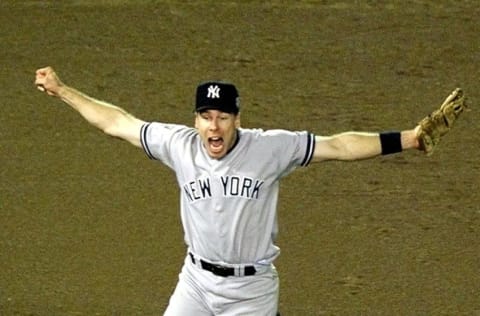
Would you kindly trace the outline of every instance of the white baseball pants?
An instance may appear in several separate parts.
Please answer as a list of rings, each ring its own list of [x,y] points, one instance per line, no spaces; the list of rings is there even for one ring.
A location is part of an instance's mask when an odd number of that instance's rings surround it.
[[[273,264],[267,267],[262,266],[255,275],[238,277],[234,276],[225,277],[215,275],[193,263],[189,256],[187,256],[174,292],[171,297],[164,316],[242,316],[273,316],[277,315],[279,292],[279,281],[277,272]]]

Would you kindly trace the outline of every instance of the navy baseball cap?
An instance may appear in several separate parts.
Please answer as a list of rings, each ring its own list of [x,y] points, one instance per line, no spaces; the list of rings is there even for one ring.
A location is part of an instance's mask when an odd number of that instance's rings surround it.
[[[237,114],[240,110],[240,103],[238,91],[234,85],[230,83],[219,81],[211,81],[199,84],[196,91],[196,98],[195,111],[200,112],[211,109],[229,113]]]

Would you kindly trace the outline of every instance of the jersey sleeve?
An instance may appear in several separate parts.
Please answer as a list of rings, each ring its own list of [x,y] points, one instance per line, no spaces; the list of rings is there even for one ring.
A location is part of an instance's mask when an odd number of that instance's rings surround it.
[[[288,174],[296,168],[308,166],[311,161],[312,160],[315,148],[315,137],[312,133],[305,131],[270,130],[265,133],[268,139],[268,144],[273,150],[273,154],[281,171],[281,175],[282,177]]]
[[[180,146],[186,142],[187,142],[192,129],[182,125],[153,122],[150,122],[143,125],[140,132],[141,133],[140,138],[142,147],[149,158],[155,160],[159,160],[169,167],[173,169],[174,162],[172,157],[175,150],[175,146]]]

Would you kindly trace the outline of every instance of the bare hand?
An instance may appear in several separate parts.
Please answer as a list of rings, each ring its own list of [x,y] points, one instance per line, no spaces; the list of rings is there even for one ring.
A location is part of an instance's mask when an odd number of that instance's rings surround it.
[[[49,95],[54,96],[58,96],[59,89],[63,86],[63,84],[58,77],[52,67],[44,67],[46,68],[41,68],[36,71],[35,85],[40,91],[45,92]]]

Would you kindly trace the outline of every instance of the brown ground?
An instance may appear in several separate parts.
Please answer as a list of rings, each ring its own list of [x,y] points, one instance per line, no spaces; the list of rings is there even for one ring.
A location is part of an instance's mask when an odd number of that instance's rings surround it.
[[[237,83],[243,98],[243,126],[248,127],[306,129],[321,135],[348,130],[376,130],[409,128],[440,103],[456,85],[464,88],[474,109],[462,118],[456,129],[443,140],[435,155],[428,158],[416,152],[351,163],[330,162],[298,171],[283,181],[279,211],[281,258],[276,262],[281,275],[281,312],[286,315],[480,315],[480,222],[478,120],[480,48],[479,24],[480,8],[477,1],[423,0],[395,1],[189,1],[129,1],[111,0],[29,1],[1,0],[0,5],[0,95],[2,114],[0,118],[1,177],[0,192],[0,315],[161,315],[175,284],[185,251],[178,215],[178,194],[172,173],[165,167],[148,160],[140,150],[104,136],[85,122],[67,106],[36,91],[32,84],[36,67],[53,65],[65,81],[96,97],[118,104],[144,119],[192,124],[193,93],[197,83],[206,79],[225,79]]]

